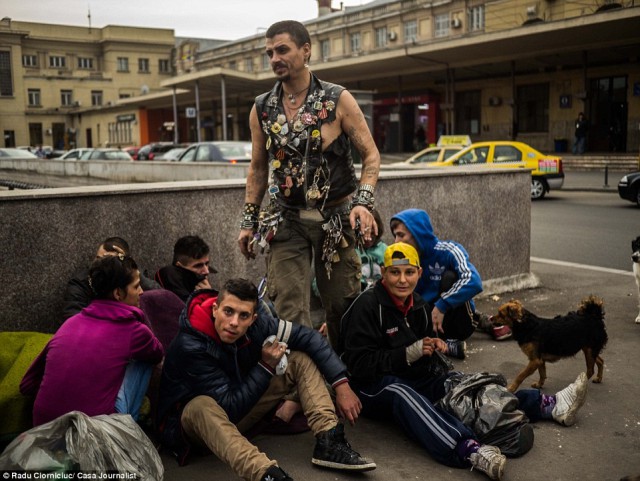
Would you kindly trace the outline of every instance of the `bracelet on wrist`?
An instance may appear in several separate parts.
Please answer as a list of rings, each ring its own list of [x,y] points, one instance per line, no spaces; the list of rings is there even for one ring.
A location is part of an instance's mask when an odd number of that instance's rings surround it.
[[[372,193],[366,190],[360,190],[360,188],[352,200],[352,206],[363,206],[371,212],[374,208],[375,199]]]
[[[373,196],[374,192],[374,186],[370,184],[360,184],[358,187],[358,192],[363,191],[371,193]]]
[[[242,229],[257,229],[259,222],[259,218],[260,206],[256,204],[250,203],[245,203],[243,209],[242,220],[241,218],[240,227]]]

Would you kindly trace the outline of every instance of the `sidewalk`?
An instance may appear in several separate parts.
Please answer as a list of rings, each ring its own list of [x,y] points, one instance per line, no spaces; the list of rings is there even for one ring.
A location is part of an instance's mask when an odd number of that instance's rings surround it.
[[[633,323],[638,311],[637,289],[630,273],[562,265],[535,259],[530,270],[540,279],[539,287],[498,296],[486,296],[478,301],[478,309],[487,313],[493,313],[501,303],[512,298],[520,299],[527,308],[543,316],[551,316],[575,309],[581,298],[592,293],[605,298],[609,343],[603,354],[605,369],[602,385],[591,384],[587,400],[579,415],[577,424],[567,429],[549,421],[534,424],[535,442],[533,449],[521,458],[508,460],[503,481],[537,481],[542,478],[557,481],[589,480],[593,481],[618,480],[623,476],[640,473],[640,411],[638,404],[640,385],[637,381],[640,364],[637,347],[640,340],[640,326]],[[315,441],[310,433],[291,436],[258,436],[254,441],[260,449],[276,460],[296,481],[378,481],[427,479],[431,481],[470,480],[487,480],[483,474],[450,468],[437,463],[395,426],[362,418],[354,428],[347,427],[347,435],[354,448],[377,462],[379,468],[366,474],[349,474],[315,468],[309,463]],[[475,333],[468,341],[468,357],[463,361],[455,361],[456,368],[466,372],[483,371],[498,371],[511,380],[524,366],[526,358],[514,341],[495,342],[485,334]],[[239,479],[213,455],[194,457],[188,466],[180,468],[171,456],[163,454],[166,481],[193,480],[226,481]],[[545,393],[554,393],[572,381],[585,367],[583,355],[579,354],[575,358],[548,365]],[[521,387],[526,387],[535,379],[532,375]]]

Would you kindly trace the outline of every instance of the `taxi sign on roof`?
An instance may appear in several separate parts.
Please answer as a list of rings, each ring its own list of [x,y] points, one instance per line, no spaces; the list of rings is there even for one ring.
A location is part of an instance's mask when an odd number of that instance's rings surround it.
[[[437,146],[439,147],[447,145],[460,145],[467,146],[471,144],[471,138],[467,135],[443,135],[438,138]]]

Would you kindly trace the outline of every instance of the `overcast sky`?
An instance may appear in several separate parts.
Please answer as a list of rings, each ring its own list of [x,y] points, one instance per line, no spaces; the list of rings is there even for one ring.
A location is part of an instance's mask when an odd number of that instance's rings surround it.
[[[1,0],[0,15],[15,20],[83,26],[88,26],[88,10],[91,14],[91,23],[93,27],[102,27],[106,25],[121,25],[166,28],[174,28],[175,36],[224,39],[233,40],[259,33],[276,21],[287,19],[306,21],[317,17],[318,8],[316,0]],[[342,0],[344,6],[365,5],[370,0]],[[341,0],[333,0],[333,8],[339,8]]]

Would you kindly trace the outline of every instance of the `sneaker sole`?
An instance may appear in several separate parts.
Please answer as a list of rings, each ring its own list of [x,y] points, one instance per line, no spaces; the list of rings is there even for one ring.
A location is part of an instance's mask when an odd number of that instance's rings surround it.
[[[355,465],[350,465],[328,461],[314,458],[312,458],[312,464],[322,467],[327,468],[339,470],[364,472],[376,469],[377,465],[373,462],[369,462],[365,464]]]

